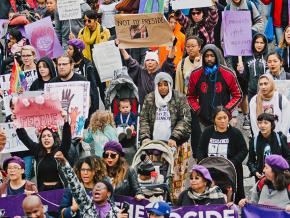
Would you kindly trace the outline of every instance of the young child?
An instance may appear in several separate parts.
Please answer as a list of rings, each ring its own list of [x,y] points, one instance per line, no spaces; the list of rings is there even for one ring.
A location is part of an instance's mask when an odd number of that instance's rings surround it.
[[[114,124],[113,114],[111,112],[107,111],[98,111],[94,113],[93,113],[90,120],[89,127],[88,129],[84,131],[84,137],[83,142],[88,143],[90,146],[91,155],[95,155],[101,157],[102,157],[103,152],[103,148],[106,142],[111,141],[118,141],[117,133]]]
[[[101,18],[102,26],[110,30],[111,37],[115,38],[116,33],[115,29],[115,25],[114,16],[116,13],[116,11],[115,6],[116,6],[118,2],[114,2],[111,0],[104,0],[102,4],[100,6],[98,12],[102,14],[102,20]]]
[[[120,141],[121,141],[126,138],[129,139],[133,136],[136,135],[136,132],[134,131],[136,123],[136,115],[132,112],[131,111],[131,103],[129,99],[121,99],[119,103],[119,111],[120,111],[115,118],[115,122],[117,127],[117,132],[119,140]]]
[[[35,10],[36,13],[39,17],[39,19],[43,18],[45,13],[46,13],[46,0],[37,0],[37,5],[38,5],[36,9]]]

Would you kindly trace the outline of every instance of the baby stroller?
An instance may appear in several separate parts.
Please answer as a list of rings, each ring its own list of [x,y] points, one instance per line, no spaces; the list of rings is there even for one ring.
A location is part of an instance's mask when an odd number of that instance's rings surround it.
[[[199,162],[199,165],[206,167],[209,171],[212,177],[215,184],[216,185],[220,187],[222,191],[227,197],[227,202],[234,201],[235,199],[235,194],[237,190],[237,174],[234,166],[232,162],[222,157],[211,156],[203,159]]]
[[[170,193],[174,167],[174,159],[173,152],[169,146],[165,143],[161,141],[151,141],[144,144],[140,147],[135,155],[132,163],[132,167],[138,172],[138,178],[140,186],[144,193],[146,197],[152,201],[156,201],[163,200],[169,202],[171,201]],[[149,176],[149,178],[142,180],[140,169],[148,164],[148,160],[146,164],[144,161],[144,155],[149,157],[150,161],[154,167]]]
[[[139,118],[140,106],[139,104],[138,89],[131,78],[128,74],[126,66],[114,72],[114,77],[110,84],[110,85],[106,92],[105,104],[105,108],[111,110],[115,118],[119,111],[119,106],[120,100],[129,99],[131,104],[131,111],[137,116],[137,120],[135,128],[136,135],[129,139],[125,138],[120,141],[126,153],[127,160],[128,160],[130,164],[136,151],[138,146],[138,140]]]

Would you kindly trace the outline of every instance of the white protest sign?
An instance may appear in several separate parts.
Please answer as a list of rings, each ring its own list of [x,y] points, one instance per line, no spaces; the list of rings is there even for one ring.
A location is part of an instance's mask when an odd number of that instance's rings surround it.
[[[16,130],[13,123],[11,122],[9,123],[0,123],[0,127],[3,129],[6,134],[7,140],[4,150],[0,152],[1,153],[8,153],[22,151],[28,150],[26,146],[21,142],[16,133]],[[29,136],[33,141],[37,141],[38,140],[35,132],[35,128],[26,128],[27,133]]]
[[[276,88],[277,91],[282,94],[290,101],[290,80],[274,80]]]
[[[196,8],[211,7],[213,5],[212,0],[172,0],[171,2],[173,11],[174,10],[183,9],[192,8]]]
[[[81,11],[80,0],[61,0],[57,1],[57,7],[59,15],[59,19],[62,20],[79,19],[81,18]]]
[[[103,42],[104,43],[95,44],[93,50],[93,59],[99,74],[102,82],[108,81],[112,79],[114,75],[114,71],[122,68],[122,63],[120,53],[118,47],[115,46],[115,43],[112,39],[111,41]]]
[[[85,121],[88,116],[88,113],[90,105],[89,103],[90,97],[90,83],[86,81],[78,81],[76,82],[68,82],[50,83],[46,83],[44,91],[56,97],[60,100],[62,108],[68,113],[70,123],[72,132],[72,137],[82,137]]]

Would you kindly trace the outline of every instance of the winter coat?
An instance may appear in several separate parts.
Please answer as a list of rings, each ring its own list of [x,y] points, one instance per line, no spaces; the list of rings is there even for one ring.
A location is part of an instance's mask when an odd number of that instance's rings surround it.
[[[283,8],[283,4],[284,0],[261,0],[262,3],[266,5],[272,4],[271,16],[273,17],[273,26],[276,27],[281,27],[286,24],[287,26],[287,22],[284,22],[287,20],[282,20],[282,16],[285,16],[285,19],[288,14],[287,11],[287,7],[289,6],[285,5],[287,6]]]
[[[255,175],[256,171],[262,174],[264,165],[264,160],[267,155],[274,154],[282,155],[288,162],[290,165],[290,150],[288,146],[286,137],[282,132],[278,132],[278,133],[280,140],[280,144],[275,131],[274,133],[274,130],[269,137],[268,139],[264,138],[260,132],[257,137],[257,139],[254,138],[250,140],[249,147],[249,156],[247,164],[251,173],[251,175]],[[265,150],[265,149],[267,145],[270,145],[270,150]],[[255,141],[256,143],[256,150],[255,147]]]
[[[0,198],[5,196],[6,198],[7,193],[7,189],[9,185],[9,179],[8,181],[1,184],[0,185]],[[28,191],[32,191],[36,193],[38,192],[37,188],[35,184],[35,183],[28,181],[27,180],[25,184],[24,187],[25,185],[25,190]]]
[[[170,138],[176,141],[178,145],[180,145],[189,139],[191,131],[191,118],[190,109],[186,100],[186,97],[181,93],[177,91],[173,90],[172,97],[168,104],[168,109],[170,113],[171,127],[172,132]],[[152,92],[146,96],[144,102],[140,116],[140,137],[142,142],[145,139],[153,139],[153,135],[154,125],[156,117],[156,112],[157,108],[155,104],[155,94],[156,93]]]
[[[276,75],[278,76],[272,74],[269,69],[266,71],[266,74],[268,74],[272,75],[273,79],[276,80],[290,80],[290,73],[286,72],[283,67],[282,67],[280,71],[279,75]]]

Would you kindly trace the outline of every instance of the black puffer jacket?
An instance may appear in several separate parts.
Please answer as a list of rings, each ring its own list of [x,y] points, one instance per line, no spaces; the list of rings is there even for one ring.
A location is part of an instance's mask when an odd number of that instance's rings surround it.
[[[135,197],[138,194],[143,194],[139,184],[137,175],[136,171],[132,168],[130,167],[127,172],[127,174],[122,182],[116,186],[114,190],[114,194],[119,195]]]

